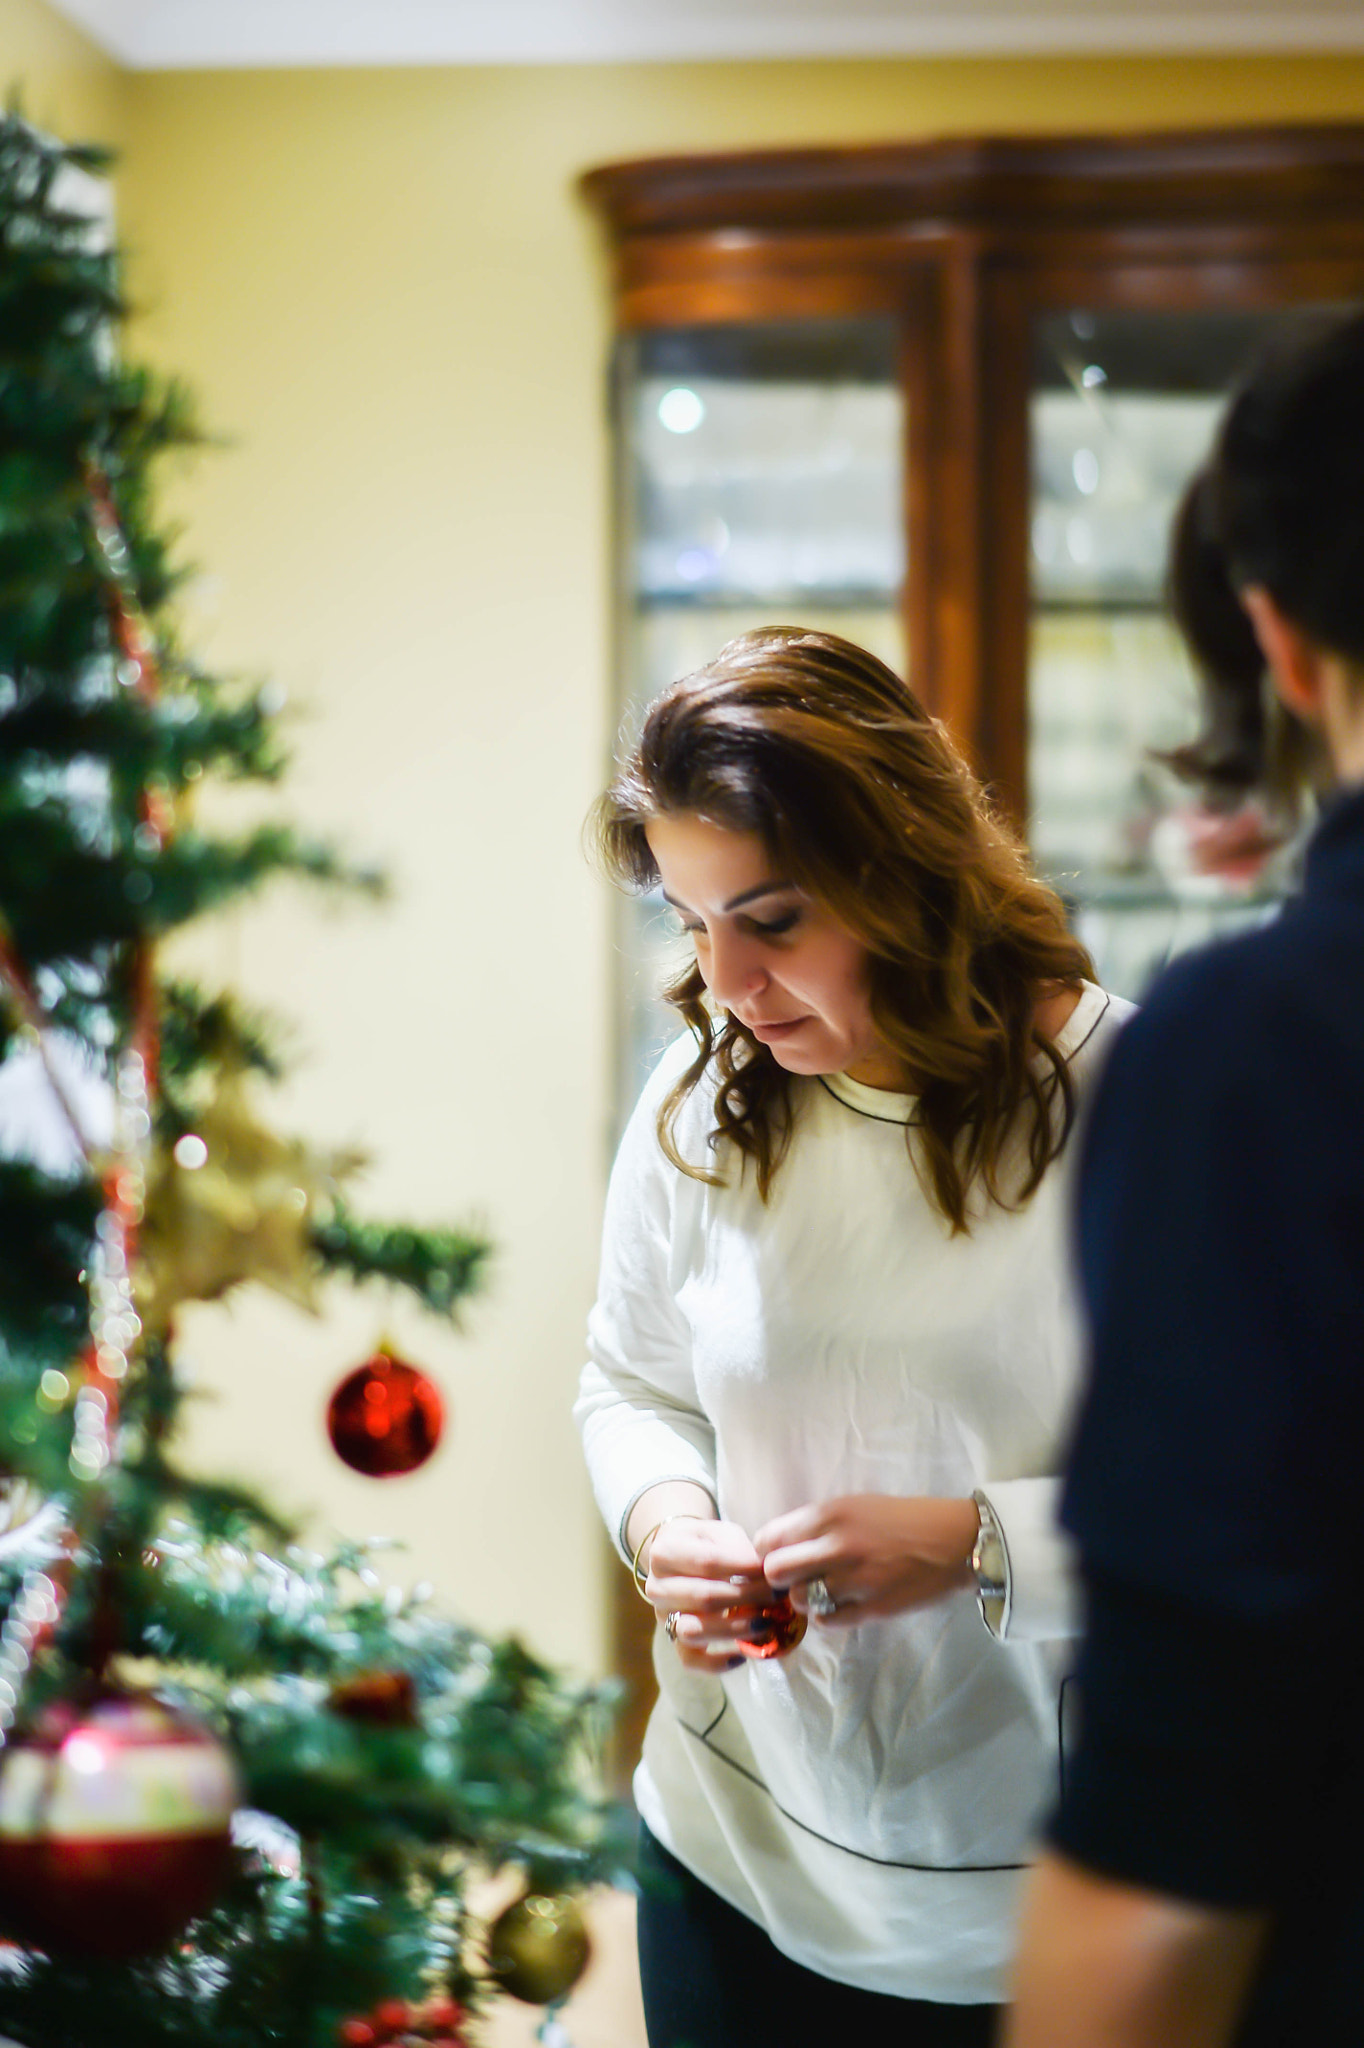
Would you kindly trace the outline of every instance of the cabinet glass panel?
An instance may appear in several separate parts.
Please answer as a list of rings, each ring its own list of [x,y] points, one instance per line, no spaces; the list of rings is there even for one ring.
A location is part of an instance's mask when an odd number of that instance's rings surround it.
[[[1163,605],[1168,535],[1182,487],[1207,454],[1230,385],[1277,332],[1300,323],[1304,313],[1112,313],[1076,309],[1039,319],[1034,327],[1029,715],[1029,832],[1037,863],[1073,905],[1077,929],[1093,951],[1102,979],[1116,992],[1138,998],[1158,967],[1183,947],[1271,915],[1291,877],[1295,848],[1264,857],[1257,814],[1222,820],[1211,838],[1195,793],[1162,766],[1157,756],[1191,737],[1198,723],[1196,680]]]
[[[619,718],[628,733],[646,702],[671,680],[709,662],[729,639],[754,627],[791,624],[828,630],[867,645],[903,674],[906,655],[899,601],[904,572],[904,404],[897,382],[899,336],[895,321],[880,318],[650,331],[621,338],[616,359],[619,538]],[[659,982],[685,951],[670,934],[670,915],[657,896],[624,906],[617,933],[622,986],[619,1100],[625,1112],[677,1020],[655,997]]]

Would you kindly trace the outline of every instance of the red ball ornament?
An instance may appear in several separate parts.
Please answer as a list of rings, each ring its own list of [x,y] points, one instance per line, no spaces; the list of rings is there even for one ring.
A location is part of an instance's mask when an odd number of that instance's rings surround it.
[[[374,2007],[371,2017],[373,2024],[385,2034],[391,2035],[405,2029],[412,2021],[412,2008],[409,2002],[399,1999],[388,1999],[381,2002]]]
[[[443,1407],[437,1388],[427,1376],[382,1348],[341,1382],[330,1399],[327,1416],[328,1435],[339,1457],[354,1470],[371,1477],[395,1476],[415,1471],[435,1450],[443,1428]]]
[[[416,2005],[400,1999],[383,2000],[366,2017],[342,2021],[336,2038],[341,2048],[410,2048],[456,2048],[464,2048],[460,2030],[466,2016],[464,2008],[451,1998],[438,1996]]]
[[[46,1710],[32,1727],[13,1733],[0,1762],[0,1911],[12,1933],[51,1953],[124,1959],[160,1949],[214,1901],[231,1859],[230,1819],[240,1793],[231,1757],[214,1735],[195,1720],[145,1695],[110,1692],[86,1705],[60,1704]]]
[[[423,2021],[428,2030],[444,2030],[453,2034],[462,2026],[466,2015],[463,2007],[452,1998],[442,1996],[429,2000],[422,2010]]]

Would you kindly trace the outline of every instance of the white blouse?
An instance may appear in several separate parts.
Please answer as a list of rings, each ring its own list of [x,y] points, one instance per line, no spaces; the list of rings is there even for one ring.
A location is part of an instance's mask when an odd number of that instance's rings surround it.
[[[1006,1641],[990,1637],[968,1592],[903,1617],[809,1632],[795,1652],[717,1677],[686,1672],[660,1630],[654,1644],[660,1690],[634,1789],[648,1828],[707,1885],[765,1927],[779,1949],[827,1977],[895,1995],[969,2004],[1001,1998],[1017,1877],[1056,1779],[1059,1687],[1072,1615],[1064,1554],[1053,1528],[1054,1479],[1078,1370],[1079,1338],[1069,1279],[1066,1161],[1055,1164],[1028,1205],[1015,1212],[976,1198],[970,1234],[955,1237],[923,1193],[906,1148],[915,1102],[838,1076],[796,1082],[797,1128],[766,1205],[732,1156],[725,1185],[714,1188],[676,1171],[657,1144],[656,1106],[695,1053],[689,1037],[668,1050],[623,1136],[608,1196],[601,1278],[576,1411],[599,1504],[619,1548],[633,1502],[661,1479],[691,1478],[712,1492],[722,1516],[751,1531],[782,1511],[849,1493],[988,1497],[1007,1546],[1013,1592]],[[1058,1040],[1081,1099],[1127,1005],[1088,984]],[[686,1102],[676,1130],[683,1157],[708,1164],[713,1096],[703,1085]]]

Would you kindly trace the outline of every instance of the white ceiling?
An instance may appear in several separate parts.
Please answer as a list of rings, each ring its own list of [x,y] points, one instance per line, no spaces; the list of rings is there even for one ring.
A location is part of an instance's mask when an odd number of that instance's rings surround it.
[[[122,63],[134,68],[170,68],[588,62],[1034,52],[1364,50],[1364,0],[54,0],[55,5]]]

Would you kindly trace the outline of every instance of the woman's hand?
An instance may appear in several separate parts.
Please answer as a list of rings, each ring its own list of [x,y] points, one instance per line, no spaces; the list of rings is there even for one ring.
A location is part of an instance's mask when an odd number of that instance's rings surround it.
[[[672,1638],[680,1660],[689,1669],[712,1672],[742,1661],[735,1651],[735,1639],[746,1631],[742,1617],[732,1619],[726,1610],[769,1599],[768,1584],[751,1538],[735,1523],[679,1513],[662,1523],[647,1552],[648,1573],[643,1590],[662,1622],[676,1615]]]
[[[804,1506],[769,1520],[752,1539],[770,1586],[789,1591],[794,1606],[808,1612],[807,1584],[821,1578],[838,1607],[834,1615],[814,1616],[827,1626],[848,1625],[929,1605],[972,1583],[971,1557],[979,1531],[979,1512],[971,1499],[855,1495]]]

